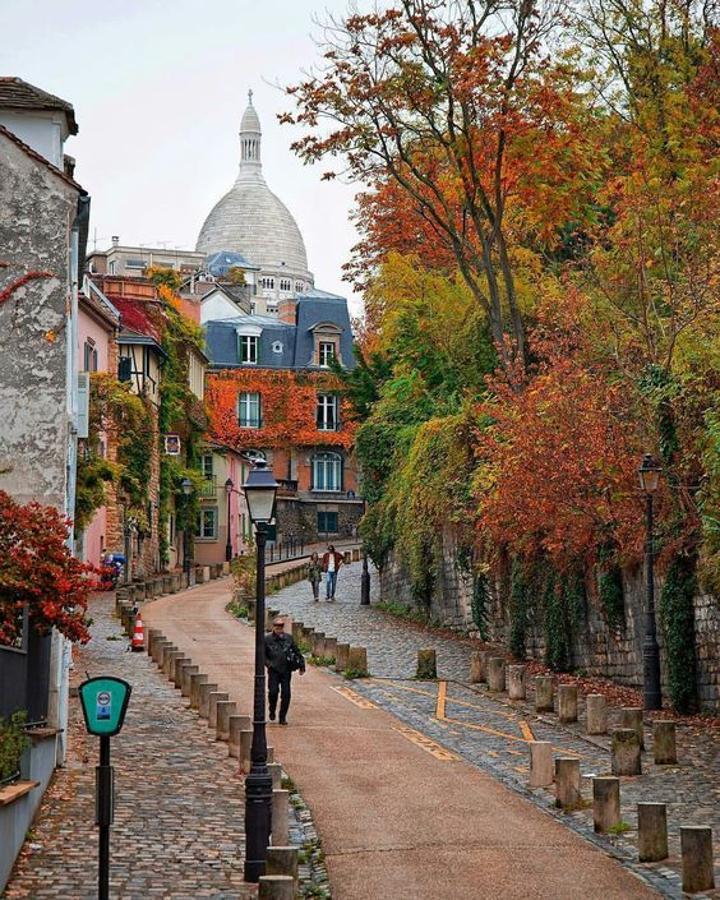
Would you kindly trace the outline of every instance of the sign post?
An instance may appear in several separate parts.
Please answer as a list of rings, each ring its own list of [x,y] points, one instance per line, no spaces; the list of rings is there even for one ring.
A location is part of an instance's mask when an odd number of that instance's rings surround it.
[[[96,768],[96,823],[99,829],[98,860],[98,900],[109,900],[109,844],[110,828],[114,818],[114,770],[110,763],[110,737],[116,735],[122,728],[132,688],[128,681],[110,676],[100,676],[85,681],[78,688],[87,731],[100,737],[100,747],[99,764]]]

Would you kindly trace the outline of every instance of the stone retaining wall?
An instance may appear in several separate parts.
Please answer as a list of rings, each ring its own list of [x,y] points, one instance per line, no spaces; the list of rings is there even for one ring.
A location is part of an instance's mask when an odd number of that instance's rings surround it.
[[[589,598],[576,624],[572,645],[572,664],[575,669],[584,670],[589,675],[610,678],[623,685],[640,688],[642,681],[642,644],[645,589],[642,570],[623,572],[625,604],[625,625],[621,628],[611,630],[596,600]],[[703,710],[720,712],[720,601],[711,595],[699,594],[694,603],[699,697]],[[432,596],[430,614],[444,626],[480,637],[472,616],[473,576],[459,565],[451,543],[446,541],[443,566]],[[416,606],[407,572],[392,554],[380,574],[381,599]],[[508,588],[498,583],[492,586],[486,636],[491,641],[507,646],[510,628]],[[545,653],[545,632],[541,614],[536,611],[529,623],[526,634],[527,658],[543,660]],[[664,680],[666,681],[662,633],[658,633]],[[657,581],[656,598],[660,597],[662,582]]]

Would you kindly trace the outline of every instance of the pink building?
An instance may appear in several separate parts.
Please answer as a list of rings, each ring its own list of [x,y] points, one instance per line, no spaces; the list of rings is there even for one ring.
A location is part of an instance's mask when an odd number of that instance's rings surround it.
[[[79,293],[78,316],[78,372],[88,373],[88,391],[89,387],[89,375],[94,372],[117,372],[117,349],[115,338],[119,325],[119,314],[103,294],[96,290],[90,280],[86,279],[83,292]],[[106,548],[106,507],[100,507],[89,524],[82,532],[76,534],[76,554],[83,560],[99,565]],[[107,450],[107,442],[101,433],[99,453],[104,456]]]
[[[251,531],[251,525],[242,486],[246,480],[250,465],[236,450],[218,442],[211,441],[201,455],[201,466],[204,478],[200,496],[200,510],[194,540],[194,564],[207,565],[225,561],[228,554],[228,542],[231,550],[231,558],[246,552]],[[226,483],[232,481],[232,487]]]

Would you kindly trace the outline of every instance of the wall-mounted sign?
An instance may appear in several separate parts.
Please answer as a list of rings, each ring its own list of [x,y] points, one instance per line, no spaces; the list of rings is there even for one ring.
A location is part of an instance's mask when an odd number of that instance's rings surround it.
[[[181,442],[179,434],[168,434],[164,436],[165,454],[175,456],[180,455],[181,449]]]

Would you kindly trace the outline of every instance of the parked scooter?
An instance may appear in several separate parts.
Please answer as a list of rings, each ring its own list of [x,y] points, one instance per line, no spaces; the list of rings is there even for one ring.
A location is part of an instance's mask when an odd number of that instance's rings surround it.
[[[106,578],[113,590],[117,588],[118,584],[122,582],[124,574],[126,559],[123,554],[107,552],[103,558],[103,566]]]

